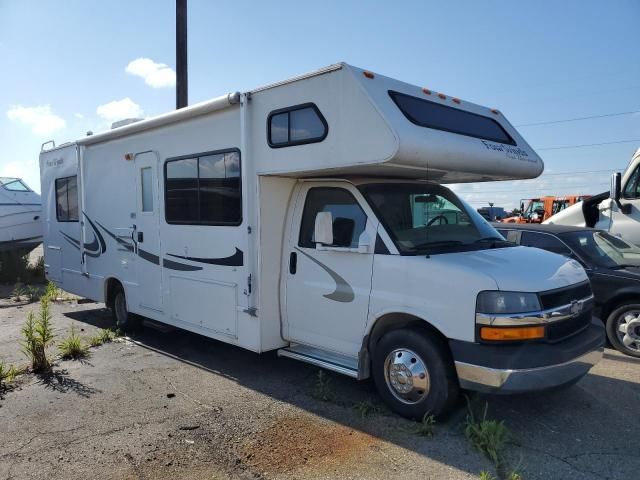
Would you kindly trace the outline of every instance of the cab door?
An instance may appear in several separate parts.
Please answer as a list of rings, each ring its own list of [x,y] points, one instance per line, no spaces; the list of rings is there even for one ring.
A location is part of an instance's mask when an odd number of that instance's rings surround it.
[[[358,191],[352,186],[337,182],[320,186],[305,184],[300,188],[291,226],[285,258],[289,260],[286,266],[286,281],[284,298],[286,303],[283,333],[288,341],[354,356],[360,349],[368,312],[372,278],[374,242],[377,223]],[[333,240],[331,244],[316,244],[314,236],[316,218],[319,212],[330,212],[333,231]]]
[[[137,207],[134,223],[133,236],[137,257],[136,261],[137,289],[137,299],[140,307],[163,313],[162,291],[161,250],[159,230],[159,186],[157,174],[158,158],[155,152],[143,152],[135,155]]]

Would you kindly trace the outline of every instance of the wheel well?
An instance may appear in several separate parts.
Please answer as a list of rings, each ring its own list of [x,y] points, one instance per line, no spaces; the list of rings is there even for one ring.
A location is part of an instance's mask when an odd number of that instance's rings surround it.
[[[640,303],[640,300],[638,300],[639,294],[631,292],[627,292],[619,295],[609,300],[602,306],[600,316],[602,321],[605,322],[610,314],[614,310],[622,304],[627,303]]]
[[[115,278],[108,278],[105,283],[105,303],[108,308],[112,308],[114,295],[117,288],[123,288],[121,282]]]
[[[374,325],[368,336],[367,343],[367,349],[369,354],[369,358],[372,358],[378,342],[385,334],[393,330],[407,328],[417,330],[421,330],[428,334],[433,338],[439,340],[446,352],[451,356],[449,345],[447,339],[441,332],[428,322],[420,318],[410,314],[402,313],[391,313],[384,315],[377,320]]]

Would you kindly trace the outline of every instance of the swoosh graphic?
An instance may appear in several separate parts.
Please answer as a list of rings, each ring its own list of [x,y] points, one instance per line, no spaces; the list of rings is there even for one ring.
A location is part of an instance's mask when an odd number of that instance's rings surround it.
[[[96,224],[100,227],[111,237],[120,245],[124,247],[126,251],[133,252],[134,248],[131,244],[116,235],[110,231],[100,223],[101,222],[96,221]]]
[[[333,293],[322,295],[326,298],[339,302],[348,303],[353,301],[355,296],[352,288],[343,277],[319,261],[295,246],[294,248],[313,262],[319,266],[329,274],[336,284],[336,287]]]
[[[169,254],[168,255],[173,257],[196,262],[210,264],[214,265],[231,266],[243,266],[243,252],[236,247],[236,252],[232,255],[227,257],[217,258],[204,258],[181,256],[177,255]]]
[[[105,253],[106,249],[106,244],[104,239],[102,235],[98,229],[92,221],[84,211],[83,213],[85,217],[86,217],[96,236],[100,243],[101,249],[101,253]]]

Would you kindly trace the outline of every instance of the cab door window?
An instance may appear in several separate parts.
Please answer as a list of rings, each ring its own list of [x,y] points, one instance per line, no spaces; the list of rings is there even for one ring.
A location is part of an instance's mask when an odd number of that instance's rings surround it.
[[[342,188],[320,187],[310,188],[307,194],[302,218],[299,241],[299,246],[306,248],[315,248],[314,230],[316,217],[319,212],[328,212],[332,213],[334,243],[330,246],[337,247],[358,248],[359,238],[365,229],[367,217],[355,198],[351,193]]]
[[[623,197],[627,199],[635,199],[640,198],[640,184],[639,180],[640,174],[640,166],[637,167],[629,178],[624,188]]]

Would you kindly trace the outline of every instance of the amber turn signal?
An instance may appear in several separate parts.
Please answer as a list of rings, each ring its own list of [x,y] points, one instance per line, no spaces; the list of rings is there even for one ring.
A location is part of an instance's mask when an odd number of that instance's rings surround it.
[[[482,340],[497,341],[511,341],[535,339],[544,338],[544,326],[534,326],[532,327],[517,327],[513,328],[493,327],[482,327],[480,331],[480,336]]]

